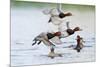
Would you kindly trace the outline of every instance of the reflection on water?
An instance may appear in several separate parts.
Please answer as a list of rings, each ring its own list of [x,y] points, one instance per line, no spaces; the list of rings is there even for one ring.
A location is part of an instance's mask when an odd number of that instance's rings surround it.
[[[63,44],[59,46],[55,46],[57,47],[55,48],[57,53],[61,53],[63,57],[57,57],[53,59],[51,59],[48,57],[47,56],[49,52],[48,46],[47,48],[45,45],[41,44],[42,45],[35,45],[34,47],[30,46],[32,44],[27,44],[21,45],[13,44],[11,51],[11,65],[13,66],[28,65],[34,65],[47,64],[58,63],[62,63],[77,62],[91,61],[95,61],[95,41],[91,40],[93,41],[89,41],[88,43],[88,41],[84,44],[85,46],[80,53],[77,53],[74,49],[73,51],[73,47],[75,47],[75,43],[75,42],[72,43],[68,42]],[[68,48],[69,44],[70,45],[72,44],[74,45],[72,48]]]

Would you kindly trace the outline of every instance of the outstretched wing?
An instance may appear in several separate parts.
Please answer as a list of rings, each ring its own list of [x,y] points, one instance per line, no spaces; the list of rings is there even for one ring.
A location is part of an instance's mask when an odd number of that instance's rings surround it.
[[[58,36],[56,36],[51,39],[50,39],[54,44],[58,44],[57,45],[62,43],[62,42]]]
[[[57,9],[59,13],[62,13],[61,7],[62,7],[61,3],[57,3]]]

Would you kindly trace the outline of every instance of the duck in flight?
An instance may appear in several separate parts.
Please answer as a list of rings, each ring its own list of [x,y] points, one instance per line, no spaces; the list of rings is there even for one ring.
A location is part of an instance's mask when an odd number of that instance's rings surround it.
[[[65,31],[61,32],[60,31],[56,32],[44,32],[40,34],[33,39],[34,43],[33,42],[32,46],[36,44],[38,44],[39,45],[42,41],[44,44],[45,45],[51,47],[50,50],[51,52],[50,53],[54,52],[52,53],[54,53],[55,44],[59,44],[55,42],[60,41],[62,41],[59,39],[63,38],[73,35],[75,32],[80,31],[82,30],[78,27],[73,28],[75,29],[71,29],[69,26],[69,22],[67,22],[67,27],[68,27]],[[52,50],[53,48],[53,52]]]

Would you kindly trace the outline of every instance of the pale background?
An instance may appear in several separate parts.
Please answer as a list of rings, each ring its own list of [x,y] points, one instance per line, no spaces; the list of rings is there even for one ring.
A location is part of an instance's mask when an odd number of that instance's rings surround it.
[[[1,19],[0,20],[0,24],[1,22],[0,27],[1,34],[0,37],[0,41],[1,39],[0,44],[1,44],[0,53],[3,53],[1,54],[0,55],[0,60],[1,64],[0,62],[0,67],[8,67],[9,61],[9,55],[8,57],[9,53],[9,41],[10,37],[9,34],[10,36],[9,32],[10,34],[9,30],[10,26],[9,25],[9,20],[10,22],[9,17],[9,6],[8,8],[9,4],[9,1],[6,1],[6,2],[3,0],[1,0],[0,3],[0,8],[2,8],[0,11],[0,18],[3,18]],[[98,66],[100,61],[99,58],[100,60],[99,56],[100,58],[99,50],[100,52],[99,45],[99,35],[100,37],[99,33],[100,35],[99,28],[100,30],[99,26],[100,28],[99,23],[99,14],[100,10],[96,11],[98,12],[97,19],[97,26],[96,27],[98,31],[97,32],[97,53],[98,51],[97,58],[97,62],[93,63],[83,63],[85,64],[81,63],[75,64],[77,63],[73,64],[63,64],[57,65],[58,67],[63,67],[61,66],[65,67],[68,66],[72,67],[77,66],[77,67],[84,66],[82,67],[86,66],[90,66],[92,67],[96,66],[97,67],[97,64]],[[44,67],[47,66],[45,67],[49,66],[48,67],[52,66],[56,66],[56,65],[42,65],[41,67],[44,66]],[[97,3],[98,7],[97,7],[99,10],[99,6],[100,6],[98,1]],[[34,67],[36,67],[35,65]]]
[[[41,12],[45,9],[56,8],[57,4],[49,3],[25,2],[15,1],[11,3],[11,66],[28,65],[36,65],[45,64],[66,63],[83,62],[95,61],[95,7],[93,6],[78,5],[66,4],[62,4],[62,10],[65,12],[71,12],[73,15],[74,16],[66,17],[66,21],[65,21],[61,24],[62,30],[65,30],[66,28],[66,22],[69,21],[70,23],[70,27],[73,28],[76,26],[80,26],[79,27],[84,30],[83,31],[75,33],[73,36],[66,38],[61,41],[66,42],[72,42],[74,43],[69,43],[65,44],[63,43],[60,47],[58,46],[56,44],[56,47],[58,47],[57,52],[65,53],[65,55],[63,55],[63,58],[60,58],[58,57],[52,60],[47,57],[47,58],[42,55],[47,55],[48,51],[48,47],[44,46],[45,45],[41,43],[41,45],[36,45],[32,47],[31,45],[34,38],[36,36],[42,32],[47,32],[49,30],[50,32],[50,30],[57,31],[57,29],[51,25],[50,25],[51,27],[50,28],[48,23],[49,17],[48,15],[45,15]],[[83,44],[86,46],[90,46],[92,47],[88,48],[87,47],[82,50],[81,53],[77,54],[76,52],[65,49],[67,48],[62,48],[72,44],[76,44],[76,42],[74,40],[76,39],[76,35],[81,35],[79,36],[83,37],[84,41],[86,41],[87,42]],[[25,61],[22,60],[24,59]],[[41,62],[40,60],[41,58]],[[52,27],[52,30],[51,29]]]

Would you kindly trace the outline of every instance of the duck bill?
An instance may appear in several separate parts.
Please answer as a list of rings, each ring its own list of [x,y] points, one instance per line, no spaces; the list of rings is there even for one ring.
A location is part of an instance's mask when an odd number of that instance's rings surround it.
[[[70,13],[66,13],[63,15],[68,16],[72,16],[72,13],[68,12]]]

